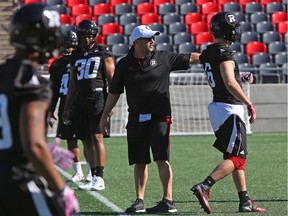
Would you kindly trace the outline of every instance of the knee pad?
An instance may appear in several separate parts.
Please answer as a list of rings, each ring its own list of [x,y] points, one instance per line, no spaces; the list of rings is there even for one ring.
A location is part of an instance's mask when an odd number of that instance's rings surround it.
[[[235,169],[240,170],[245,170],[245,167],[246,159],[235,155],[228,155],[230,156],[226,159],[230,159],[228,160],[232,161],[233,165],[234,165]]]

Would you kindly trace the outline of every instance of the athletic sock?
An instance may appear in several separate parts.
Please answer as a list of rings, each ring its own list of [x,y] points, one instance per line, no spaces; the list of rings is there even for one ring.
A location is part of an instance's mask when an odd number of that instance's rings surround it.
[[[102,179],[104,175],[104,167],[102,166],[97,166],[96,169],[96,176],[100,176]]]
[[[215,184],[215,180],[210,176],[208,176],[203,182],[203,184],[209,187],[210,188]]]
[[[245,202],[249,200],[250,199],[248,195],[248,192],[246,191],[241,191],[239,192],[238,193],[238,197],[239,195],[240,202]]]
[[[81,162],[74,162],[73,165],[72,165],[75,172],[76,173],[82,175],[83,175],[82,167],[81,166]]]

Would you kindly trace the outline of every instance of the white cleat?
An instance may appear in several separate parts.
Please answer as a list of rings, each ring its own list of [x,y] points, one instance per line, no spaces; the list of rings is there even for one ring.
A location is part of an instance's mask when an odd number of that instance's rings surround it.
[[[67,181],[72,182],[81,182],[85,180],[85,178],[83,174],[80,174],[76,173],[70,178],[71,179]]]
[[[102,178],[98,176],[93,176],[92,179],[92,181],[88,183],[83,185],[79,185],[78,187],[83,190],[92,191],[101,191],[105,189],[105,186],[103,178]]]

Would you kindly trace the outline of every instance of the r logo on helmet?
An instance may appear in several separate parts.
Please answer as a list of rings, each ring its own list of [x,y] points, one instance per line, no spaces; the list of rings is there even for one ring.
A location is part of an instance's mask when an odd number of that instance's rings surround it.
[[[44,18],[45,22],[44,22],[47,27],[52,28],[56,28],[60,27],[61,23],[60,22],[60,17],[58,12],[57,11],[49,10],[45,10],[43,13]]]
[[[236,21],[235,16],[232,14],[227,14],[228,19],[227,20],[228,23],[234,24]]]

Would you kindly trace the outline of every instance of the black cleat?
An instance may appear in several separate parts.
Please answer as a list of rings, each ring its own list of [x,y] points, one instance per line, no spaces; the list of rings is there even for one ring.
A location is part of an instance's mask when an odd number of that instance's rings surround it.
[[[176,209],[174,201],[166,200],[168,199],[164,199],[161,201],[155,206],[151,208],[147,208],[146,211],[148,213],[156,214],[161,213],[173,213],[177,212],[177,209]]]
[[[210,188],[202,183],[201,183],[194,185],[191,189],[199,201],[200,204],[204,211],[208,214],[212,213],[210,212],[212,211],[208,201],[210,194]]]
[[[125,212],[128,213],[141,213],[145,212],[144,201],[141,199],[137,198],[132,205],[128,208],[127,208]]]

